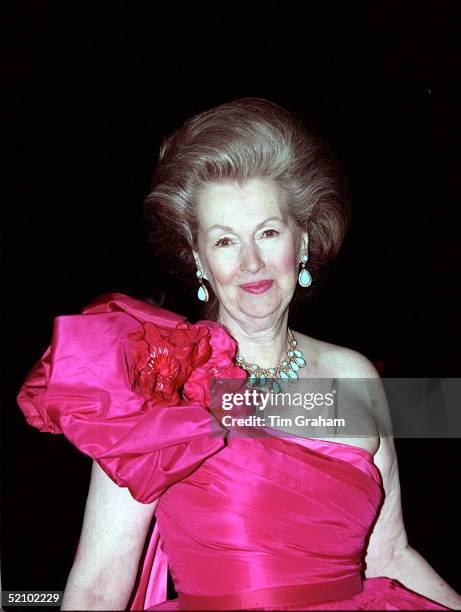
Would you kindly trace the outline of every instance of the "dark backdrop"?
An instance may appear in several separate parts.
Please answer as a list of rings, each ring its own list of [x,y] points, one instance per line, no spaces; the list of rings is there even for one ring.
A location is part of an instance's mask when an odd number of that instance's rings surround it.
[[[23,379],[49,343],[54,315],[75,313],[102,292],[119,291],[142,298],[166,294],[165,306],[192,317],[196,315],[195,294],[185,298],[181,287],[149,256],[141,209],[162,136],[195,113],[237,97],[263,96],[302,115],[329,143],[346,167],[353,198],[352,225],[325,292],[304,308],[295,325],[299,331],[358,350],[380,366],[385,376],[458,376],[457,308],[459,239],[454,217],[452,116],[455,105],[451,84],[455,76],[455,5],[431,2],[418,9],[391,4],[349,2],[253,3],[259,13],[251,19],[244,4],[168,3],[116,1],[112,2],[18,2],[3,8],[5,43],[4,129],[7,135],[4,210],[7,225],[4,234],[4,383],[2,465],[2,572],[4,589],[63,589],[77,545],[92,461],[75,450],[63,437],[40,433],[27,426],[14,400]],[[404,516],[411,543],[454,588],[461,589],[459,506],[454,494],[459,482],[459,440],[396,440],[400,466]]]

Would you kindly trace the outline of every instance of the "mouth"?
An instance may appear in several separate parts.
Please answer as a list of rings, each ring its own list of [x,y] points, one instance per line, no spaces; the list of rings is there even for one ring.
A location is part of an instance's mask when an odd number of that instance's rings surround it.
[[[240,288],[247,292],[255,294],[263,293],[269,290],[273,284],[274,280],[264,280],[257,282],[253,283],[249,283],[240,285]]]

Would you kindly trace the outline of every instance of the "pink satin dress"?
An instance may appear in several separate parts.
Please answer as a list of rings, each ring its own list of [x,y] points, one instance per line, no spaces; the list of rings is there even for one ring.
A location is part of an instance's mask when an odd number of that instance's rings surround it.
[[[210,377],[245,378],[245,373],[233,364],[237,344],[222,325],[207,320],[190,326],[181,316],[118,293],[102,296],[78,315],[56,317],[51,346],[31,371],[18,395],[18,403],[28,423],[41,431],[64,434],[79,450],[96,460],[117,485],[128,488],[133,498],[145,504],[159,499],[129,606],[129,610],[444,610],[449,609],[404,587],[396,580],[384,576],[365,580],[363,573],[368,534],[383,501],[382,479],[370,453],[363,449],[341,443],[291,436],[267,429],[264,436],[245,437],[222,427],[210,412],[209,383]],[[167,601],[167,574],[169,568],[179,597]],[[146,366],[143,350],[160,357]]]

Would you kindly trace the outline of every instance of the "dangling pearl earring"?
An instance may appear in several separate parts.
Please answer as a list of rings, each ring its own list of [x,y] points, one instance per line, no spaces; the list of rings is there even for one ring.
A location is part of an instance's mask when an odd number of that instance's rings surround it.
[[[302,267],[299,273],[298,280],[300,286],[305,287],[309,287],[312,282],[312,277],[309,271],[305,269],[305,265],[308,260],[308,254],[303,254],[301,259],[301,263]]]
[[[203,282],[203,270],[200,269],[196,271],[196,275],[199,281],[200,285],[197,294],[198,299],[203,302],[208,302],[209,298],[209,294],[207,289],[204,283]]]

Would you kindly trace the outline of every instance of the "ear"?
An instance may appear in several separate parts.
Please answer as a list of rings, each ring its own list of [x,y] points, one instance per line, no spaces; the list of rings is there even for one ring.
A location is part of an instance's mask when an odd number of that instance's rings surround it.
[[[208,280],[207,273],[206,275],[206,270],[201,261],[197,250],[192,249],[193,256],[197,267],[197,269],[202,269],[203,271],[203,279]]]
[[[308,254],[309,237],[307,232],[303,232],[300,234],[299,251],[299,259],[301,260],[302,255],[304,254]]]

